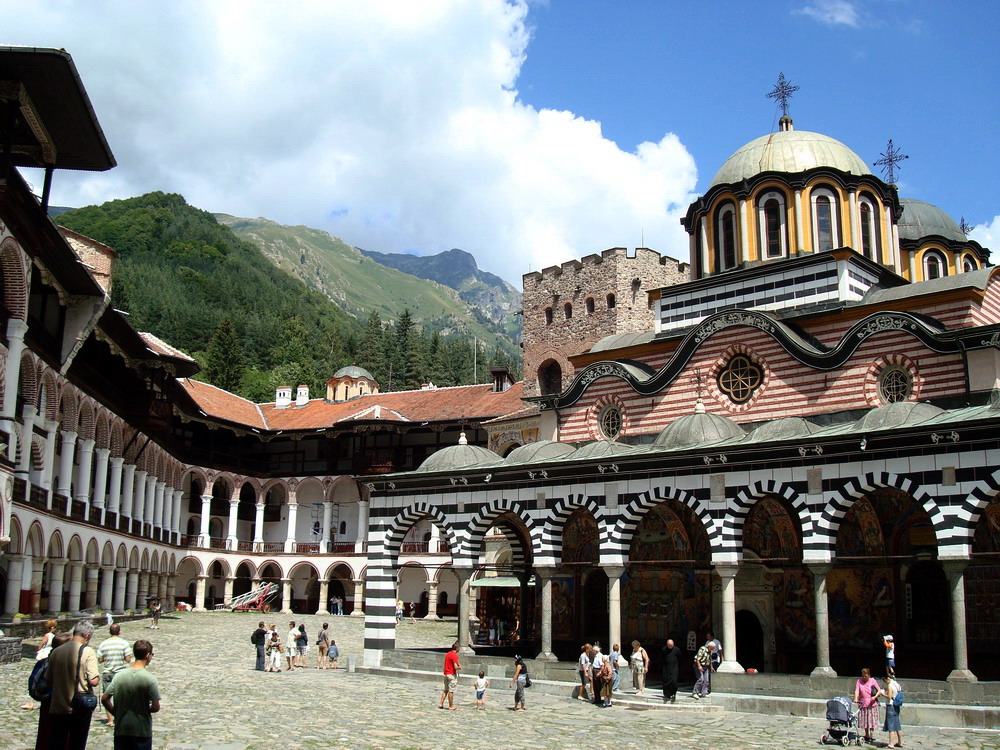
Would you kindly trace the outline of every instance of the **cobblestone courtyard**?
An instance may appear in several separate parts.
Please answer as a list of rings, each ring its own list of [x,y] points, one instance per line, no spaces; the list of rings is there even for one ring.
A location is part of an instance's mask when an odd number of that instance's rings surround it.
[[[147,630],[148,620],[123,624],[122,636],[131,641],[143,636],[155,644],[153,669],[160,682],[164,709],[154,717],[154,748],[199,748],[279,750],[298,748],[575,748],[772,748],[817,747],[826,723],[818,720],[729,713],[702,714],[683,710],[660,711],[619,708],[602,711],[576,700],[528,693],[528,710],[522,714],[509,711],[511,692],[491,690],[488,711],[473,711],[474,693],[463,683],[458,694],[460,711],[437,711],[437,683],[315,670],[315,649],[309,654],[310,668],[290,674],[259,673],[253,670],[254,650],[248,639],[259,618],[255,615],[219,613],[186,613],[163,619],[159,630]],[[18,709],[26,698],[26,684],[32,661],[25,659],[18,664],[0,666],[0,748],[33,748],[38,712]],[[906,730],[904,742],[908,748],[1000,748],[1000,732],[916,728]],[[360,663],[363,621],[359,618],[295,616],[296,621],[306,621],[311,641],[326,618],[345,658],[354,653]],[[399,647],[444,646],[454,640],[455,624],[418,622],[399,627]],[[89,748],[112,749],[112,730],[105,728],[97,713],[93,722]],[[271,615],[281,631],[291,617]],[[93,645],[106,637],[107,629],[101,626]],[[465,659],[466,675],[475,667],[475,659]],[[885,746],[885,733],[878,732],[879,746]]]

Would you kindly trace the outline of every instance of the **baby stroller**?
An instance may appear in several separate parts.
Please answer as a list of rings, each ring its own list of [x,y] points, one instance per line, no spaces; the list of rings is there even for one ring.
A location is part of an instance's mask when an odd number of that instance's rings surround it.
[[[856,714],[852,711],[853,703],[851,699],[844,697],[837,697],[828,701],[826,705],[826,717],[829,723],[828,728],[821,740],[823,744],[839,744],[843,746],[847,746],[852,743],[862,745],[860,734],[857,729]]]

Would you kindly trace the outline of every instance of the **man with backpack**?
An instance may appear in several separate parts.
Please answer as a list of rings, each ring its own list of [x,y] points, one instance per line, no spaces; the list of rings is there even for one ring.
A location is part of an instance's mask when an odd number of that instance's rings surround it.
[[[256,662],[255,671],[264,671],[265,657],[265,649],[267,632],[265,628],[265,624],[262,620],[258,625],[258,627],[253,633],[250,638],[251,643],[256,646]]]
[[[88,645],[95,629],[91,621],[78,621],[74,627],[73,636],[69,641],[53,650],[48,658],[47,680],[52,692],[48,718],[50,737],[50,747],[81,749],[86,747],[92,716],[97,700],[92,690],[101,681],[95,650]]]

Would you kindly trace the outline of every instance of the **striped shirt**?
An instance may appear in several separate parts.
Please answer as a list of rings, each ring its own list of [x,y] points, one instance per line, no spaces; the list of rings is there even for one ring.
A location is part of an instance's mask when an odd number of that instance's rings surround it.
[[[104,673],[116,673],[126,667],[126,658],[131,655],[131,648],[126,640],[118,636],[112,636],[101,643],[97,650],[98,661],[101,663]]]

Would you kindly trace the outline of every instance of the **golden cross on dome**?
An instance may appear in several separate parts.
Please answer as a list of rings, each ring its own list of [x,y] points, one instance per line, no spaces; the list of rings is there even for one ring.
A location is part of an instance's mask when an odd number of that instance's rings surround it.
[[[788,104],[789,100],[800,87],[787,82],[782,71],[779,75],[778,80],[773,90],[767,94],[767,97],[776,100],[781,108],[783,116],[787,116],[788,112]]]
[[[885,151],[880,154],[881,158],[873,162],[873,166],[879,166],[886,177],[886,182],[890,184],[895,184],[895,169],[901,162],[909,158],[909,155],[904,154],[894,146],[892,139],[890,137]]]

